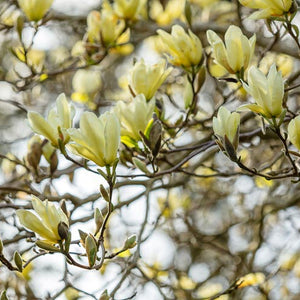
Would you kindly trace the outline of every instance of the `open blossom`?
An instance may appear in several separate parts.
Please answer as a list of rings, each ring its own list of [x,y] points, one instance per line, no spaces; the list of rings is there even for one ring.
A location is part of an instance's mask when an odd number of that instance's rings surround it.
[[[56,207],[55,205],[47,200],[43,201],[36,197],[32,195],[32,205],[34,209],[36,214],[35,214],[28,210],[22,209],[16,211],[17,215],[21,224],[28,229],[36,233],[41,237],[47,241],[52,243],[56,243],[62,239],[60,235],[58,230],[60,223],[64,223],[67,226],[69,226],[69,222],[67,217],[60,207]]]
[[[260,19],[272,17],[276,17],[280,16],[289,11],[292,5],[293,1],[294,0],[239,0],[240,3],[244,6],[254,9],[259,9],[259,11],[253,13],[250,17],[250,18],[255,19]]]
[[[49,111],[47,120],[42,116],[38,113],[32,111],[28,112],[28,120],[31,127],[34,132],[43,136],[50,141],[53,146],[57,148],[59,147],[59,139],[65,144],[69,141],[69,137],[66,131],[66,129],[70,128],[72,125],[73,118],[75,114],[75,109],[73,105],[69,104],[64,94],[60,94],[56,101],[56,107]]]
[[[120,121],[121,125],[121,130],[122,140],[128,138],[133,139],[135,142],[141,139],[139,132],[144,132],[148,124],[152,117],[153,111],[154,113],[155,103],[154,99],[147,102],[143,94],[140,94],[133,99],[131,103],[126,103],[122,101],[118,102],[115,108],[115,111]]]
[[[297,117],[290,121],[289,125],[288,126],[288,135],[289,139],[295,147],[299,150],[300,150],[300,116],[297,116]]]
[[[72,128],[67,131],[74,143],[67,145],[67,147],[71,152],[94,162],[101,167],[112,165],[117,158],[117,154],[120,141],[120,127],[119,120],[113,112],[107,112],[103,114],[98,118],[93,112],[84,112],[80,120],[80,128],[78,129]]]
[[[253,66],[249,69],[248,76],[248,84],[244,83],[243,82],[243,86],[247,93],[253,97],[257,104],[250,104],[242,106],[240,109],[249,109],[256,113],[260,114],[267,118],[278,117],[282,114],[283,110],[282,106],[284,94],[284,84],[281,72],[277,72],[275,64],[273,64],[270,69],[268,75],[266,76],[257,68]]]
[[[136,63],[131,71],[130,84],[131,88],[133,89],[136,94],[143,94],[147,100],[151,99],[162,84],[171,72],[173,68],[166,68],[166,64],[165,60],[161,60],[157,63],[153,65],[146,65],[142,59]]]
[[[229,73],[234,74],[242,70],[246,70],[248,67],[254,52],[255,48],[256,36],[254,35],[249,39],[244,35],[239,27],[232,25],[228,29],[225,34],[225,44],[221,39],[214,31],[210,30],[207,31],[207,37],[208,41],[212,47],[214,56],[216,62],[226,69]]]
[[[102,85],[101,74],[99,71],[93,70],[89,69],[91,70],[78,70],[74,75],[72,81],[72,86],[74,90],[74,92],[71,97],[73,101],[84,103],[92,102],[97,92],[101,89]]]
[[[125,19],[129,20],[133,20],[137,19],[137,17],[141,8],[141,6],[143,3],[143,1],[141,0],[116,0],[114,3],[114,9],[117,15],[122,18]]]
[[[223,106],[219,109],[217,117],[213,117],[213,129],[216,136],[220,138],[223,143],[225,135],[231,143],[236,149],[237,145],[238,141],[237,141],[240,122],[240,116],[239,114],[235,112],[231,113],[228,109]]]
[[[187,68],[194,66],[198,66],[200,64],[202,57],[202,45],[200,39],[189,29],[187,34],[182,27],[178,25],[173,25],[172,29],[170,34],[160,29],[157,31],[164,45],[165,52],[170,56],[169,59],[170,63],[176,66],[181,66]]]
[[[19,5],[22,10],[30,21],[38,21],[44,17],[44,16],[50,8],[53,2],[53,0],[18,0]]]

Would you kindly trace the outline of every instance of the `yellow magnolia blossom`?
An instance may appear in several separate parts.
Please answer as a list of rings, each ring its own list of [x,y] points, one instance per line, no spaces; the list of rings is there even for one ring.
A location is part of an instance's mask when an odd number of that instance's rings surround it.
[[[74,92],[71,97],[73,101],[81,102],[82,103],[86,103],[90,101],[93,101],[93,99],[97,92],[101,89],[102,85],[101,75],[99,71],[91,70],[79,70],[73,75],[72,85]]]
[[[69,137],[66,130],[72,126],[72,121],[75,114],[75,109],[73,105],[68,103],[65,94],[60,94],[56,101],[56,107],[49,111],[47,121],[38,113],[32,111],[28,112],[28,120],[31,127],[34,132],[43,136],[50,141],[53,146],[57,148],[59,147],[59,139],[65,144],[69,141]]]
[[[288,126],[288,135],[289,139],[294,146],[299,150],[300,150],[300,116],[297,116],[297,117],[290,121],[290,122]]]
[[[87,26],[88,40],[91,42],[100,42],[101,38],[101,15],[99,11],[95,11],[95,10],[89,13],[87,17]]]
[[[87,29],[88,41],[91,43],[95,43],[102,44],[106,47],[110,48],[110,52],[115,52],[126,55],[132,52],[133,48],[132,44],[127,44],[130,39],[130,31],[129,27],[124,33],[125,25],[126,27],[124,19],[119,19],[114,11],[108,1],[103,1],[101,12],[97,11],[91,11],[87,18],[87,23],[88,27]]]
[[[282,53],[278,54],[268,52],[264,57],[259,63],[260,69],[263,73],[267,73],[270,68],[275,61],[276,63],[277,69],[279,72],[280,70],[283,77],[287,77],[293,72],[294,66],[294,60],[292,57]]]
[[[243,34],[240,28],[232,24],[228,29],[225,34],[225,45],[221,39],[214,31],[210,30],[207,31],[207,38],[209,43],[212,47],[214,56],[216,62],[226,69],[230,74],[235,74],[241,71],[245,71],[248,67],[254,52],[256,40],[256,36],[254,35],[249,39]]]
[[[199,288],[198,291],[197,295],[202,298],[208,298],[213,297],[219,293],[223,290],[223,286],[219,283],[213,283],[207,282],[209,283],[206,283]],[[214,299],[219,300],[228,300],[230,296],[226,295],[221,295],[221,296]]]
[[[56,243],[62,239],[58,232],[58,228],[60,223],[65,223],[66,226],[69,226],[69,222],[67,217],[64,213],[60,207],[57,207],[52,203],[47,200],[43,201],[36,197],[32,195],[32,206],[36,213],[36,215],[30,211],[23,209],[17,210],[16,213],[18,217],[21,224],[28,229],[34,232],[47,241],[52,243]]]
[[[173,25],[172,29],[170,34],[160,29],[156,31],[159,35],[163,44],[165,52],[170,56],[169,59],[170,63],[176,66],[181,66],[185,68],[190,70],[192,66],[197,66],[201,63],[202,57],[202,45],[200,39],[190,30],[188,30],[188,35],[182,27],[178,25]]]
[[[236,149],[237,146],[238,140],[238,134],[240,122],[240,116],[239,114],[235,112],[231,113],[228,109],[223,106],[219,109],[217,117],[213,117],[213,129],[216,136],[220,138],[223,143],[224,140],[225,135]]]
[[[165,60],[161,60],[155,64],[150,66],[145,64],[144,60],[142,59],[136,63],[131,71],[130,81],[130,85],[136,94],[142,94],[145,96],[146,100],[150,100],[171,72],[173,68],[166,68],[166,64]]]
[[[238,280],[236,284],[239,287],[237,288],[241,288],[249,286],[258,285],[262,284],[265,280],[265,275],[262,273],[250,273],[242,277]]]
[[[44,16],[50,8],[53,2],[53,0],[18,0],[18,3],[20,7],[26,16],[30,21],[36,21],[36,22],[43,18]]]
[[[114,9],[117,15],[121,18],[128,20],[136,20],[138,16],[140,10],[143,3],[143,1],[141,0],[116,0],[114,3]]]
[[[112,9],[109,3],[106,0],[103,4],[101,12],[97,11],[91,11],[87,18],[87,22],[88,28],[87,30],[89,42],[99,42],[97,43],[103,42],[104,45],[107,46],[114,44],[125,28],[125,24],[123,20],[119,20]]]
[[[94,113],[88,112],[84,112],[80,120],[80,129],[71,128],[67,131],[71,138],[75,142],[66,146],[71,152],[94,162],[101,167],[112,165],[117,158],[117,154],[120,141],[120,126],[119,121],[113,112],[107,112],[103,114],[98,118]]]
[[[45,60],[45,52],[41,50],[34,49],[30,49],[26,54],[26,57],[25,55],[25,51],[23,47],[18,47],[13,50],[15,54],[20,61],[25,63],[29,66],[33,68],[36,72],[40,72],[42,71]]]
[[[115,108],[115,112],[119,119],[121,124],[121,129],[122,141],[124,142],[127,137],[135,141],[137,141],[141,139],[139,132],[141,131],[144,132],[148,124],[152,117],[153,111],[154,113],[155,103],[154,99],[147,102],[144,95],[140,94],[133,99],[131,103],[126,103],[122,101],[118,102]]]
[[[258,11],[253,13],[250,17],[250,18],[255,19],[260,19],[272,17],[276,17],[281,16],[289,11],[292,5],[293,1],[294,0],[239,0],[240,3],[244,6],[254,9],[261,9]]]
[[[151,2],[150,14],[151,18],[157,22],[157,24],[161,25],[162,26],[171,24],[174,20],[179,19],[183,20],[184,10],[185,4],[185,0],[175,0],[167,1],[165,8],[162,4],[161,1],[155,0]]]
[[[249,69],[248,76],[248,84],[244,83],[243,84],[244,89],[256,100],[256,104],[250,104],[242,106],[239,110],[249,109],[256,113],[260,114],[267,118],[280,117],[283,112],[282,104],[284,95],[284,84],[281,72],[277,72],[275,64],[274,63],[271,67],[267,77],[257,68],[253,66]]]

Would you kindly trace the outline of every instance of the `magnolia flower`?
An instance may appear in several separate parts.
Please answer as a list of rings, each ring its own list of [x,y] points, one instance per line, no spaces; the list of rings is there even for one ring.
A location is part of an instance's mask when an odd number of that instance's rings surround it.
[[[225,34],[225,46],[221,39],[214,31],[210,30],[207,31],[207,37],[208,41],[212,47],[214,56],[216,62],[225,68],[229,73],[234,74],[242,70],[246,70],[249,65],[251,59],[253,55],[255,48],[256,36],[254,35],[249,39],[244,35],[239,27],[232,25],[228,28]]]
[[[288,126],[288,135],[289,139],[294,146],[299,150],[300,150],[300,116],[297,116],[297,117],[290,121],[290,122]]]
[[[98,11],[91,11],[88,15],[87,20],[88,30],[87,28],[88,37],[89,41],[97,43],[102,42],[105,46],[109,46],[115,43],[120,36],[124,29],[125,25],[124,21],[118,19],[114,13],[109,3],[105,2],[102,7],[101,13]]]
[[[150,11],[150,16],[158,25],[163,26],[173,24],[176,19],[178,20],[179,19],[183,21],[184,17],[185,0],[173,0],[167,1],[164,3],[158,0],[155,0],[151,2]]]
[[[151,99],[170,73],[171,73],[172,69],[171,67],[166,69],[166,64],[165,60],[161,60],[156,64],[150,66],[145,64],[142,58],[140,61],[136,63],[131,71],[130,84],[136,94],[143,94],[147,100]]]
[[[280,16],[289,11],[292,5],[293,1],[294,0],[239,0],[240,3],[244,6],[254,9],[260,9],[262,10],[253,13],[250,17],[250,18],[255,19],[259,19],[273,17],[271,16],[276,17]]]
[[[78,70],[74,75],[73,77],[72,84],[74,91],[72,95],[72,100],[85,103],[93,100],[94,97],[97,92],[101,89],[102,83],[101,76],[100,72],[93,70]]]
[[[141,8],[141,4],[143,4],[143,1],[139,0],[116,0],[114,3],[114,9],[117,15],[122,18],[124,19],[131,20],[135,20]]]
[[[112,165],[117,158],[117,153],[120,141],[120,126],[119,121],[114,113],[110,112],[103,113],[99,118],[93,113],[89,112],[84,112],[80,120],[80,129],[71,128],[67,131],[71,138],[75,142],[66,146],[71,152],[94,162],[101,167]]]
[[[240,116],[239,114],[235,112],[231,113],[228,109],[223,106],[218,110],[218,116],[213,118],[213,129],[216,136],[224,143],[225,135],[231,143],[235,148],[237,148],[238,140],[238,134],[240,122]]]
[[[54,108],[49,111],[47,121],[42,117],[39,113],[31,111],[28,114],[28,120],[31,127],[34,132],[38,134],[42,135],[51,142],[54,147],[59,148],[59,139],[65,144],[69,141],[69,137],[65,130],[72,126],[72,121],[75,114],[75,109],[73,105],[69,104],[64,94],[60,94],[56,101],[56,108]]]
[[[280,117],[283,111],[282,105],[284,94],[284,84],[281,72],[277,72],[275,64],[274,63],[271,67],[267,77],[257,68],[253,66],[249,69],[248,76],[248,84],[244,83],[243,84],[244,89],[256,100],[256,104],[250,104],[242,106],[241,111],[245,108],[249,109],[256,113],[260,114],[267,118]]]
[[[181,26],[177,25],[173,25],[172,29],[170,34],[160,29],[157,31],[164,45],[165,50],[170,56],[169,60],[173,65],[178,66],[182,66],[186,68],[189,68],[193,66],[197,66],[200,64],[202,57],[202,45],[200,39],[190,30],[188,30],[188,35]]]
[[[63,223],[67,226],[69,226],[69,222],[67,217],[60,207],[57,208],[55,205],[47,200],[43,201],[36,197],[32,195],[32,204],[36,214],[24,209],[20,209],[16,211],[18,217],[21,224],[28,229],[38,234],[39,236],[52,243],[56,243],[62,239],[59,233],[59,225]]]
[[[119,119],[121,124],[122,142],[124,138],[128,137],[136,141],[140,140],[141,138],[139,133],[140,131],[144,132],[148,124],[152,117],[153,111],[154,113],[155,103],[154,99],[148,102],[146,100],[144,95],[140,94],[133,99],[131,103],[126,103],[122,101],[119,101],[114,109]]]
[[[18,3],[20,7],[30,21],[36,21],[36,22],[43,18],[46,13],[50,8],[53,2],[53,0],[18,0]]]

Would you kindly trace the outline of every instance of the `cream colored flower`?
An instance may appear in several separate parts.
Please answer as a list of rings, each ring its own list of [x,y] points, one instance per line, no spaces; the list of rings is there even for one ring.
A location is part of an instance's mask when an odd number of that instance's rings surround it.
[[[120,126],[119,121],[113,112],[107,112],[103,114],[98,118],[94,113],[88,112],[84,112],[80,120],[80,128],[78,129],[72,128],[67,131],[74,143],[72,143],[66,146],[71,152],[94,162],[101,167],[112,165],[117,158],[117,153],[120,141]]]
[[[143,3],[143,1],[141,0],[115,0],[114,5],[114,9],[115,11],[118,16],[124,19],[131,20],[136,20],[138,16],[140,10]]]
[[[288,126],[288,135],[289,139],[295,147],[299,150],[300,150],[300,116],[297,116],[297,117],[290,121],[289,125]]]
[[[53,0],[18,0],[19,5],[22,10],[30,21],[36,21],[36,22],[43,18],[44,16],[50,8],[53,2]]]
[[[173,25],[172,29],[170,34],[160,29],[157,32],[159,35],[164,46],[165,51],[170,55],[169,62],[176,66],[181,66],[189,69],[193,66],[197,66],[201,63],[202,55],[202,45],[200,39],[190,30],[188,30],[188,35],[181,26],[177,25]]]
[[[69,104],[64,94],[60,94],[56,101],[56,107],[49,111],[47,121],[38,113],[32,111],[28,112],[28,120],[31,127],[34,132],[43,136],[51,142],[54,147],[59,148],[59,139],[65,144],[69,141],[69,137],[66,130],[72,126],[72,121],[75,114],[75,109],[73,105]]]
[[[240,72],[241,70],[245,71],[248,67],[254,52],[255,48],[256,36],[254,35],[249,39],[243,34],[240,28],[232,24],[228,29],[225,34],[225,45],[221,39],[214,31],[210,30],[207,31],[207,37],[208,41],[212,47],[214,56],[216,62],[225,68],[229,73],[234,74]]]
[[[161,25],[161,26],[173,24],[174,20],[179,19],[184,22],[184,14],[185,0],[173,0],[167,1],[165,5],[162,5],[161,1],[157,0],[155,0],[151,2],[150,10],[150,14],[151,18],[157,22],[157,24]]]
[[[277,72],[275,64],[274,63],[271,67],[267,77],[257,68],[253,66],[249,69],[248,76],[248,84],[244,83],[243,84],[244,89],[256,100],[256,104],[251,104],[245,105],[241,107],[242,111],[245,108],[249,109],[256,113],[258,113],[267,118],[280,117],[283,111],[282,105],[284,94],[284,84],[281,72]]]
[[[36,214],[24,209],[17,210],[16,213],[18,217],[21,224],[28,229],[35,232],[41,237],[50,242],[56,243],[62,239],[58,232],[58,225],[62,222],[69,226],[69,222],[67,217],[64,213],[60,207],[57,207],[52,203],[47,200],[43,201],[36,197],[32,195],[32,204]]]
[[[131,103],[126,103],[122,101],[119,101],[114,109],[120,121],[121,125],[121,130],[122,140],[124,137],[128,137],[136,141],[141,140],[140,134],[139,133],[140,131],[144,132],[148,124],[152,117],[153,111],[154,113],[155,103],[154,99],[147,102],[143,94],[140,94],[133,99]]]
[[[91,70],[78,70],[74,75],[73,77],[72,84],[74,91],[71,96],[72,100],[83,103],[86,103],[90,101],[93,101],[94,97],[96,94],[101,88],[102,84],[101,75],[99,71]]]
[[[98,43],[102,42],[106,46],[110,46],[116,43],[117,39],[119,38],[125,27],[125,24],[123,20],[119,20],[112,9],[110,5],[107,1],[104,1],[101,12],[97,11],[91,11],[87,18],[88,30],[87,28],[88,37],[89,41],[93,43]]]
[[[272,17],[276,17],[280,16],[289,11],[292,5],[293,1],[294,0],[239,0],[240,3],[244,6],[255,9],[261,9],[258,11],[253,13],[250,17],[250,18],[255,19],[259,19]]]
[[[229,140],[235,147],[236,149],[237,145],[238,141],[237,141],[240,122],[240,116],[239,114],[235,112],[231,113],[228,109],[223,106],[219,109],[217,117],[213,117],[213,129],[216,136],[220,137],[221,141],[225,141],[224,140],[225,135]]]
[[[151,99],[170,73],[171,73],[172,69],[171,67],[166,69],[166,64],[165,60],[161,60],[155,64],[150,66],[145,64],[143,59],[136,63],[131,71],[130,81],[130,85],[136,94],[143,94],[147,100]]]

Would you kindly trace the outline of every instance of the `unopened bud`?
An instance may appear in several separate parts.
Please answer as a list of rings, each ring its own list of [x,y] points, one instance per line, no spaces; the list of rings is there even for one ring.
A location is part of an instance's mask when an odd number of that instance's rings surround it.
[[[97,233],[100,229],[103,223],[103,216],[101,212],[97,207],[94,212],[94,219],[96,227],[95,233],[96,231]]]
[[[127,240],[126,240],[123,248],[126,249],[130,249],[136,246],[136,235],[133,235],[129,237],[128,236]]]
[[[235,162],[237,161],[237,157],[235,148],[234,147],[226,135],[224,137],[224,147],[227,154],[230,159]]]
[[[88,235],[85,240],[85,244],[86,252],[88,259],[90,267],[94,266],[96,261],[97,255],[97,247],[96,242],[93,236],[89,235]]]
[[[78,231],[79,233],[82,245],[85,246],[85,242],[86,238],[88,235],[87,233],[79,229]]]
[[[51,156],[50,163],[50,173],[53,174],[56,170],[58,165],[58,161],[57,152],[56,154],[55,150]]]
[[[101,295],[99,299],[100,300],[109,300],[109,296],[107,290],[105,290]]]
[[[67,208],[65,199],[63,199],[60,204],[60,206],[62,210],[67,217],[68,218],[70,217],[70,213]]]
[[[27,160],[30,166],[35,170],[36,170],[39,164],[41,158],[42,152],[41,144],[36,142],[32,144],[30,148],[30,152],[27,155]]]
[[[69,230],[68,225],[64,222],[60,222],[58,225],[58,233],[62,240],[66,239],[68,235]]]
[[[105,201],[110,202],[110,199],[109,194],[107,190],[101,183],[100,185],[100,192]]]
[[[142,161],[139,159],[135,157],[133,157],[132,160],[133,164],[140,170],[144,173],[148,175],[149,174],[150,174],[149,170],[147,168],[146,164]]]
[[[39,240],[34,243],[40,248],[50,252],[60,252],[60,249],[56,247],[51,244],[44,241]]]
[[[18,251],[15,251],[14,254],[13,258],[16,265],[20,273],[21,271],[22,273],[23,267],[23,262],[21,256]]]

